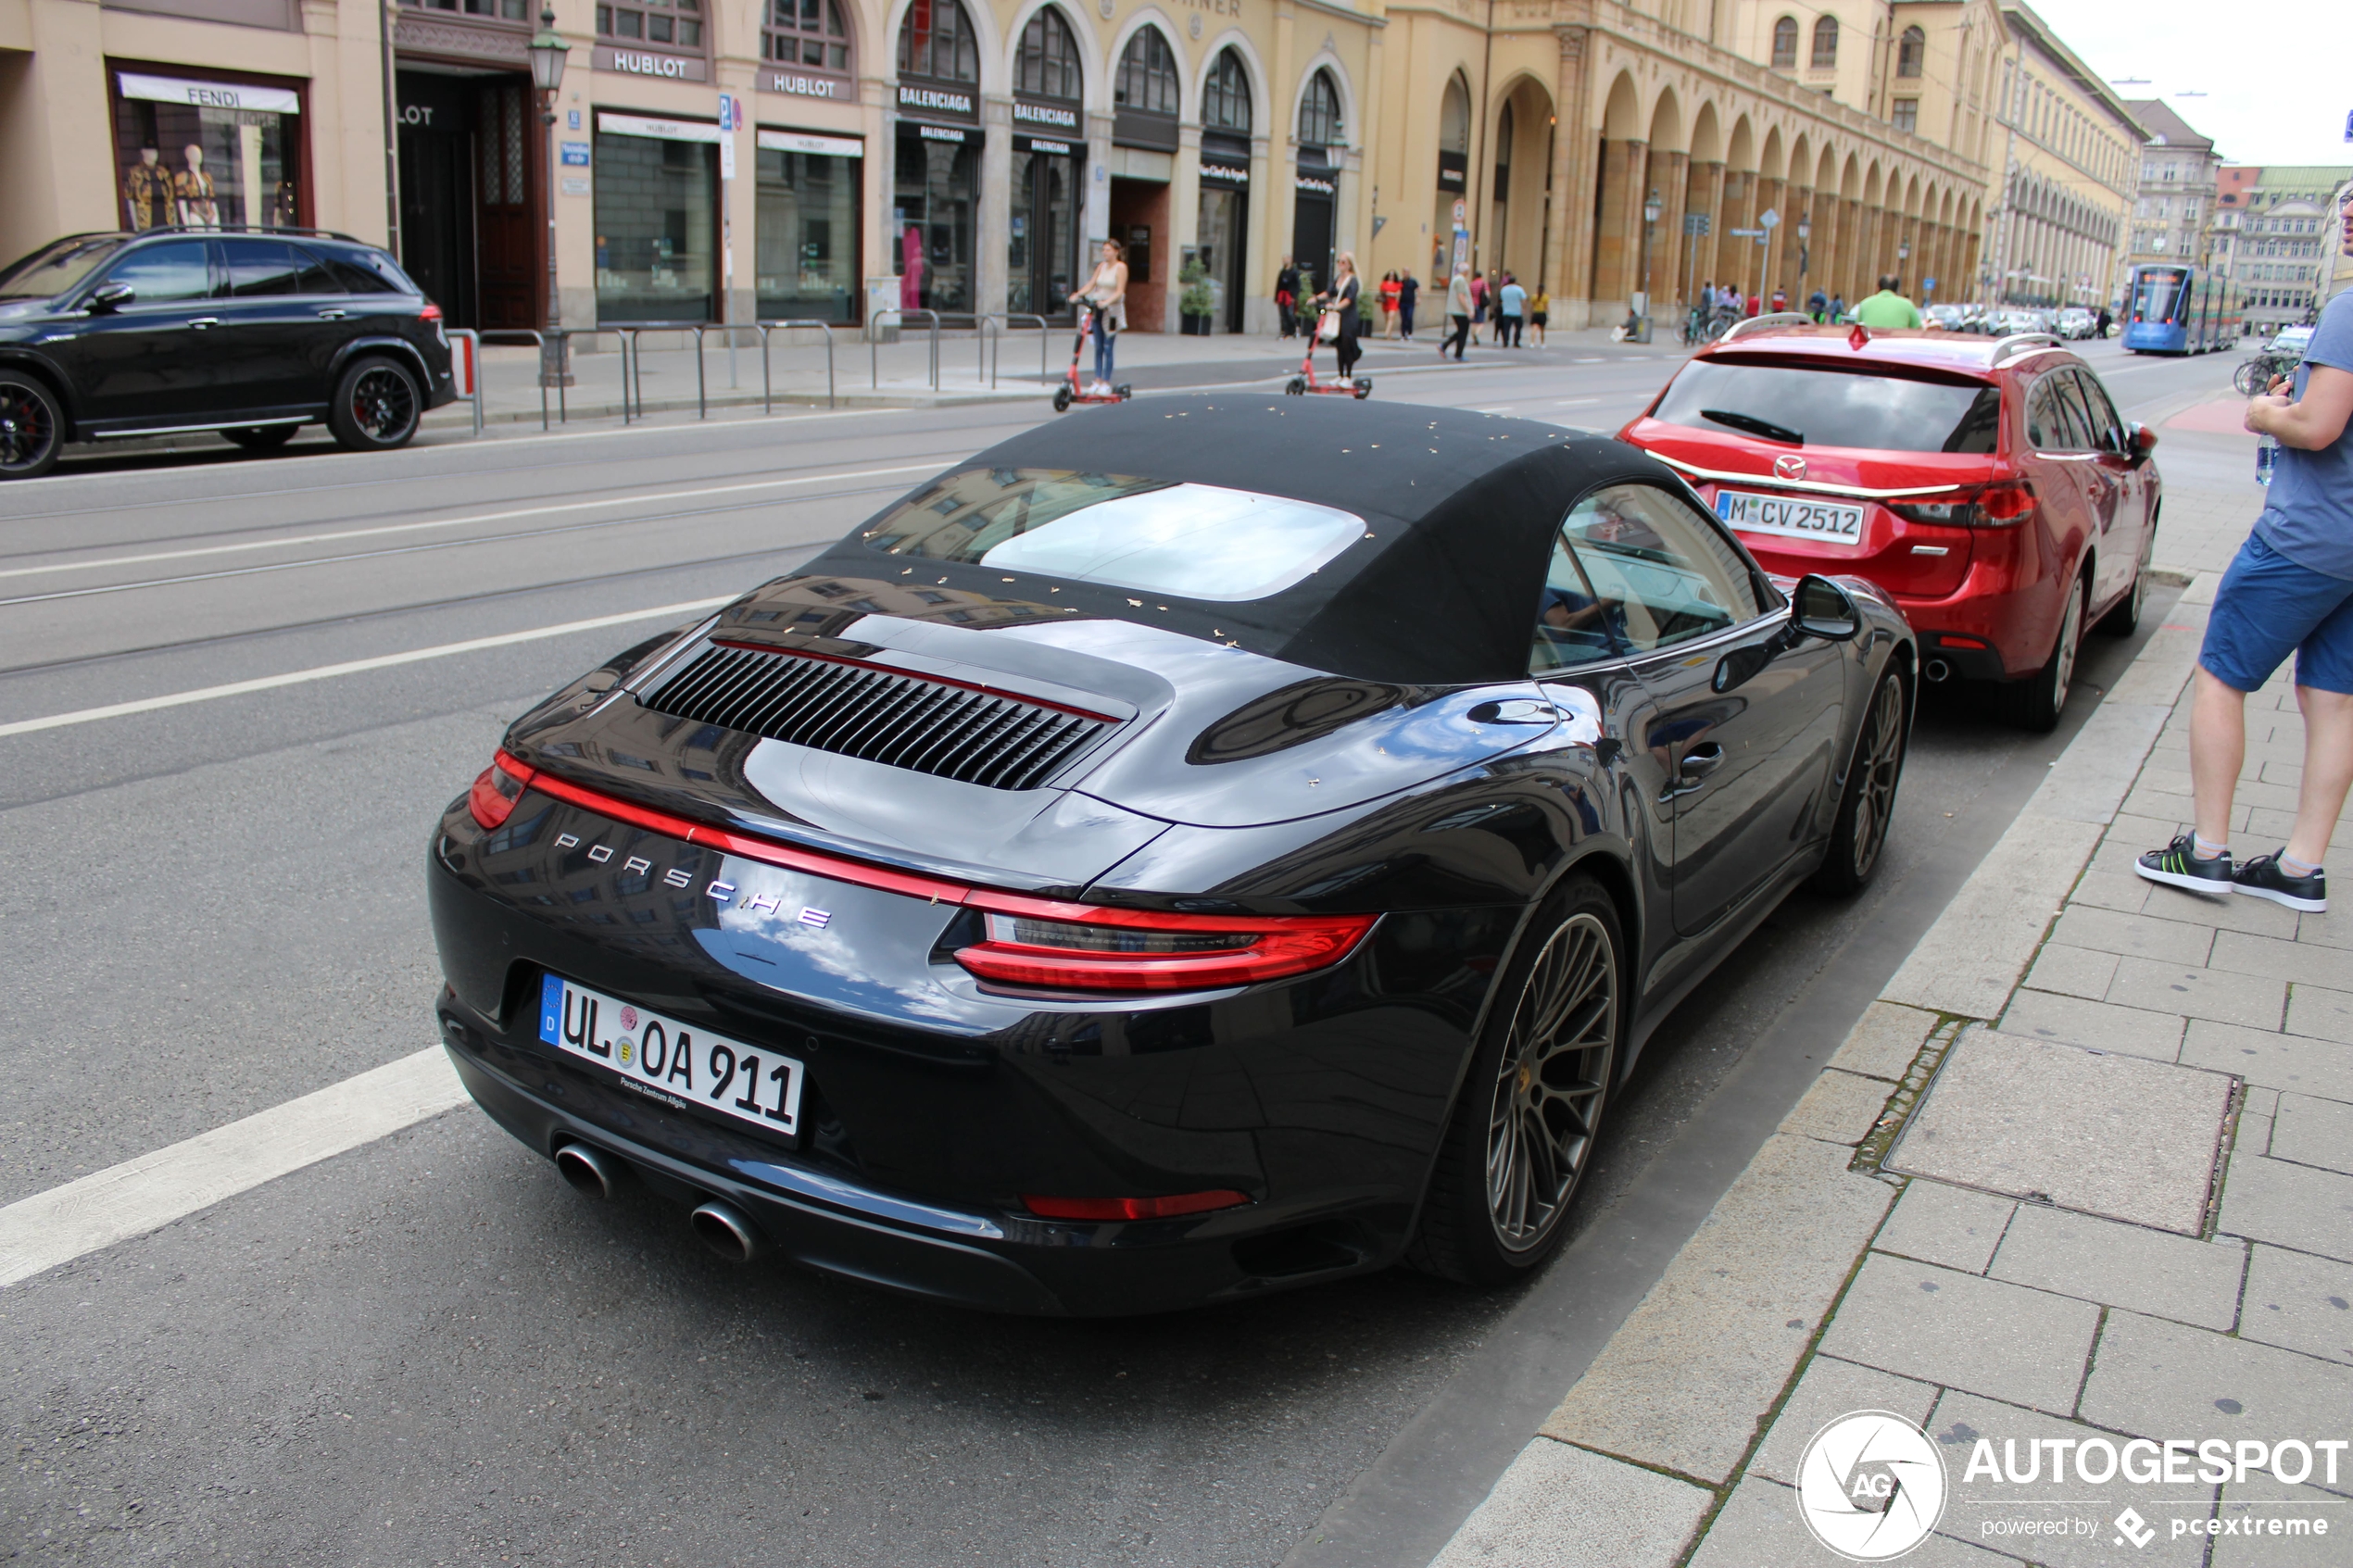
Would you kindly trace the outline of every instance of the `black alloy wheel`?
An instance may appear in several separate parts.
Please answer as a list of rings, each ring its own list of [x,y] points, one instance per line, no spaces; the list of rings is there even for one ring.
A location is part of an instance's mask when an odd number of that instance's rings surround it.
[[[358,359],[345,371],[330,408],[329,426],[338,443],[348,450],[388,451],[407,444],[415,435],[422,411],[422,397],[412,373],[389,358],[371,357]]]
[[[226,439],[245,449],[258,451],[274,449],[285,445],[296,433],[300,426],[293,424],[245,427],[225,430],[220,433]]]
[[[1593,1154],[1624,1022],[1620,926],[1615,905],[1599,884],[1579,873],[1549,900],[1505,974],[1482,1042],[1461,1090],[1407,1258],[1416,1268],[1467,1283],[1494,1286],[1523,1277],[1553,1254],[1565,1234],[1564,1216]]]
[[[64,443],[62,410],[45,384],[23,373],[0,370],[0,479],[35,478],[49,471],[56,464]]]
[[[1839,813],[1824,860],[1809,881],[1817,892],[1843,897],[1862,889],[1873,876],[1887,839],[1908,744],[1908,697],[1903,677],[1892,667],[1882,673],[1872,696],[1850,765]]]

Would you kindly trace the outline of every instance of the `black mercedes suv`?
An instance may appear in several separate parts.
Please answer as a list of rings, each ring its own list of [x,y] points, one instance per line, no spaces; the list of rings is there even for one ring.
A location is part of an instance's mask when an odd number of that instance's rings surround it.
[[[346,449],[388,450],[409,441],[423,412],[456,396],[442,315],[387,253],[350,237],[314,230],[160,228],[135,233],[88,233],[60,239],[0,270],[0,478],[35,477],[53,467],[65,442],[211,430],[249,449],[279,446],[305,424],[323,421]]]

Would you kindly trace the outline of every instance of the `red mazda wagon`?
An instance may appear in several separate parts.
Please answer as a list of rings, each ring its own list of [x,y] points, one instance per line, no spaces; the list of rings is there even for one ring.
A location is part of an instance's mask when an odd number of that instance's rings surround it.
[[[1770,572],[1859,575],[1893,593],[1919,633],[1924,677],[1994,682],[2007,717],[2032,730],[2052,729],[2065,703],[2082,628],[2092,625],[2123,635],[2137,625],[2161,495],[2150,430],[2120,418],[2095,373],[2054,337],[2035,332],[1994,340],[1936,332],[1818,327],[1797,316],[1745,322],[1693,357],[1619,436],[1681,471]]]

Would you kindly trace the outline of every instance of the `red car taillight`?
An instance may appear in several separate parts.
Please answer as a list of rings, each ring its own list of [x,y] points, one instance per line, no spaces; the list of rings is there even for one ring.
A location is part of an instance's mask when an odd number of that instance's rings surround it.
[[[957,962],[980,979],[1031,988],[1125,992],[1197,990],[1251,984],[1304,973],[1335,963],[1350,951],[1375,922],[1376,916],[1210,916],[1072,905],[975,891],[966,900],[985,911],[986,940],[956,951]]]
[[[1076,1198],[1024,1194],[1021,1201],[1033,1213],[1048,1218],[1079,1221],[1125,1221],[1166,1218],[1211,1211],[1246,1205],[1251,1201],[1245,1194],[1229,1190],[1213,1190],[1189,1194],[1151,1198]]]
[[[1897,516],[1915,522],[1956,527],[2007,528],[2018,526],[2033,518],[2037,504],[2031,483],[2021,480],[1991,484],[1933,503],[1888,504],[1887,509]]]
[[[423,305],[420,314],[422,320],[433,322],[440,322],[444,318],[443,313],[438,305],[429,301]]]
[[[493,764],[480,774],[472,786],[469,797],[469,809],[475,821],[485,830],[496,830],[508,820],[522,794],[535,777],[535,770],[501,750],[496,754]]]

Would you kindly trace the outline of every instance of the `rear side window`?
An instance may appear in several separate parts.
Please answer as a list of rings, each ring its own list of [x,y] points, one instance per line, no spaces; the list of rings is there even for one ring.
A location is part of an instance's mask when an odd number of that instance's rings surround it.
[[[2070,392],[2068,375],[2051,373],[2041,378],[2029,392],[2026,408],[2028,441],[2039,452],[2067,452],[2090,450],[2093,445],[2087,420]]]
[[[342,292],[321,262],[300,248],[281,241],[232,237],[222,240],[229,274],[230,293],[234,298]]]
[[[2095,445],[2103,450],[2122,455],[2127,450],[2128,437],[2122,422],[2096,377],[2089,371],[2079,370],[2075,373],[2079,391],[2090,420]]]
[[[341,291],[355,294],[422,294],[421,290],[405,275],[390,257],[371,250],[329,251],[327,259]]]
[[[1705,431],[1731,431],[1795,445],[1990,456],[1995,449],[2000,405],[1999,388],[1984,384],[1933,382],[1857,370],[1770,364],[1725,358],[1692,360],[1671,382],[1654,417],[1666,422]]]

